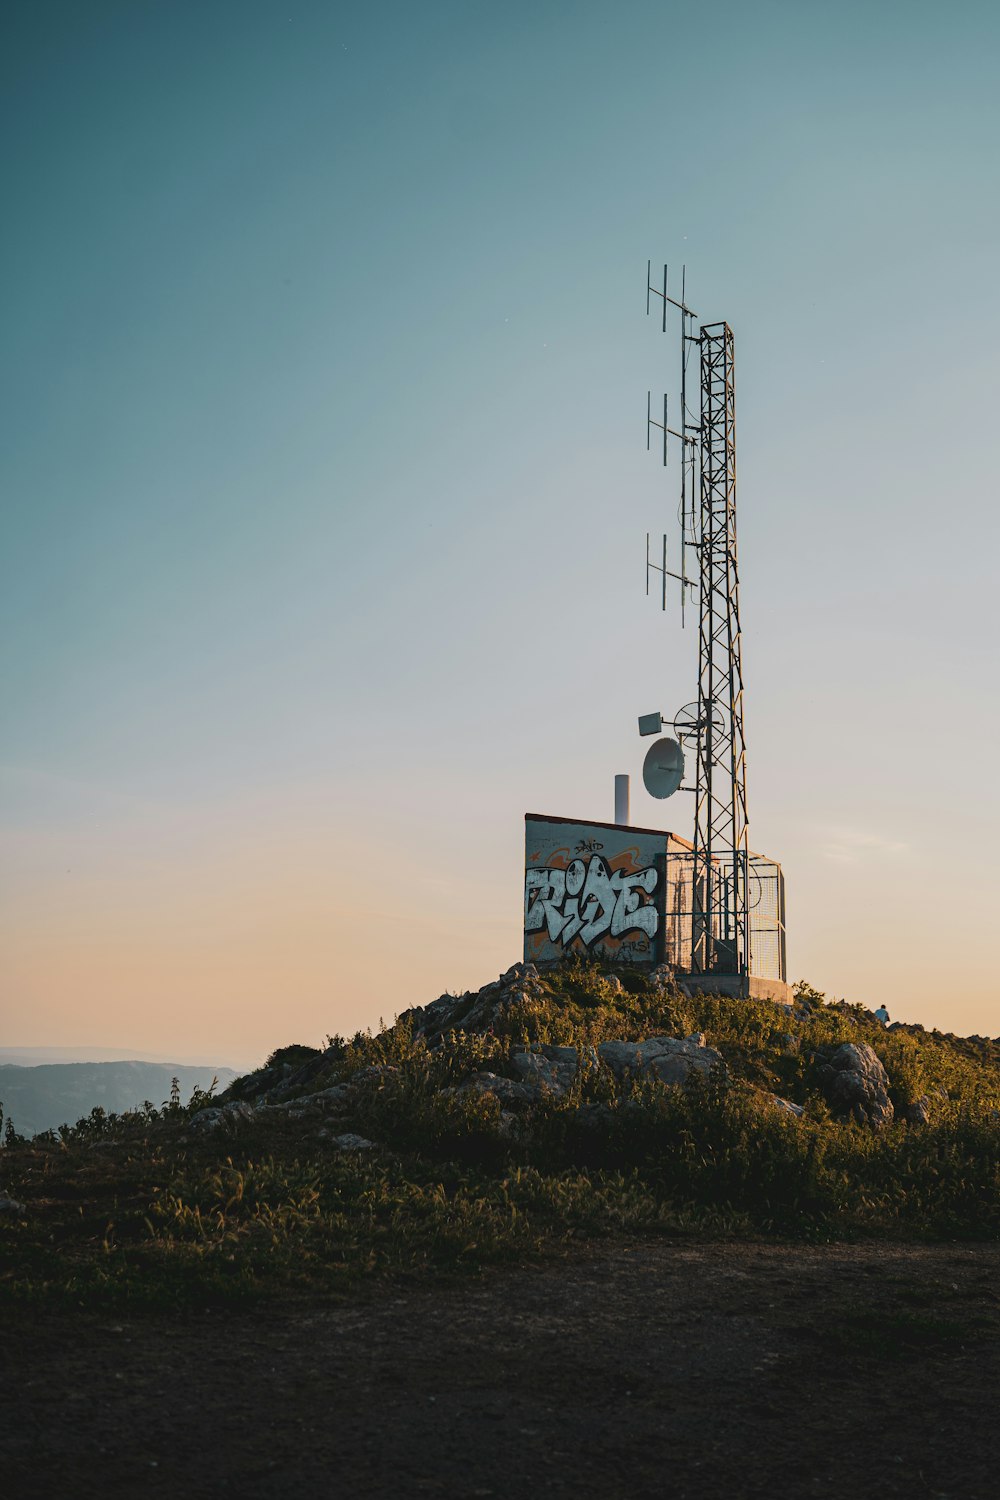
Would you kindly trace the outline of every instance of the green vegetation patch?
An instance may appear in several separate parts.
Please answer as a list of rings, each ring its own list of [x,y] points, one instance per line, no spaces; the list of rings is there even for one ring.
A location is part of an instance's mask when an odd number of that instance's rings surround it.
[[[794,1014],[773,1004],[648,990],[641,975],[575,964],[546,975],[480,1034],[453,1033],[430,1048],[405,1018],[373,1035],[330,1039],[326,1048],[281,1047],[258,1073],[238,1081],[223,1098],[252,1101],[275,1086],[286,1104],[344,1084],[330,1105],[257,1109],[218,1132],[198,1129],[194,1117],[220,1102],[205,1094],[116,1117],[97,1110],[76,1125],[26,1142],[9,1123],[0,1157],[0,1189],[25,1207],[0,1214],[0,1300],[31,1305],[206,1305],[246,1301],[283,1288],[337,1293],[377,1279],[451,1275],[528,1257],[563,1254],[573,1243],[603,1235],[770,1236],[813,1241],[858,1237],[997,1239],[1000,1235],[1000,1074],[996,1046],[910,1030],[886,1032],[861,1008],[834,1006],[801,985]],[[832,1118],[817,1082],[823,1057],[843,1041],[865,1041],[885,1065],[898,1119],[880,1132]],[[695,1033],[722,1054],[726,1066],[673,1087],[645,1078],[615,1078],[588,1050],[602,1041]],[[462,1087],[484,1071],[515,1082],[514,1048],[546,1043],[577,1048],[582,1067],[565,1094],[537,1097],[512,1112],[491,1092]],[[911,1350],[952,1336],[938,1312],[902,1307],[885,1326],[864,1313],[885,1349]],[[921,1097],[932,1101],[927,1123],[908,1124],[902,1112]],[[372,1150],[341,1149],[337,1134],[349,1131],[377,1143]],[[798,1118],[773,1103],[774,1093],[803,1107]]]

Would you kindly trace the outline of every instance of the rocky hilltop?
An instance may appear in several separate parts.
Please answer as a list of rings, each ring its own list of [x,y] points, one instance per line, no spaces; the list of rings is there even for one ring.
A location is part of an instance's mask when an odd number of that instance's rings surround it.
[[[404,1011],[381,1039],[386,1061],[357,1064],[361,1053],[334,1037],[325,1049],[279,1048],[263,1069],[235,1081],[216,1105],[202,1111],[193,1124],[210,1131],[280,1111],[298,1119],[323,1116],[346,1125],[370,1097],[399,1081],[401,1062],[388,1055],[400,1047],[427,1060],[427,1085],[447,1099],[474,1095],[495,1101],[499,1130],[514,1135],[538,1104],[559,1100],[592,1128],[611,1123],[616,1109],[633,1103],[644,1082],[676,1087],[748,1085],[762,1105],[787,1115],[848,1120],[877,1131],[899,1119],[919,1127],[949,1102],[947,1058],[976,1057],[996,1070],[1000,1043],[930,1037],[917,1026],[884,1025],[866,1008],[827,1001],[807,985],[798,986],[793,1004],[685,995],[667,965],[646,974],[577,965],[542,973],[531,963],[518,963],[478,990],[442,996],[425,1006]],[[345,1128],[337,1137],[363,1139]]]
[[[95,1108],[74,1127],[26,1139],[10,1125],[0,1150],[0,1294],[32,1304],[198,1306],[262,1295],[271,1288],[339,1287],[355,1278],[410,1276],[558,1252],[582,1238],[626,1236],[973,1239],[1000,1238],[1000,1044],[883,1024],[874,1014],[798,985],[792,1004],[681,993],[668,969],[649,973],[574,963],[543,971],[519,963],[476,991],[441,996],[376,1033],[277,1048],[264,1067],[234,1080],[222,1094],[121,1113]]]

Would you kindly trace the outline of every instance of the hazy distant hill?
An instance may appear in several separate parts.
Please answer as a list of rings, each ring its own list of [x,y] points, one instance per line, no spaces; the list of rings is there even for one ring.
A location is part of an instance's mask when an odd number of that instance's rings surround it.
[[[91,1063],[140,1061],[161,1064],[165,1066],[215,1067],[222,1065],[218,1058],[204,1052],[178,1056],[177,1051],[153,1052],[132,1047],[116,1048],[105,1046],[57,1046],[53,1045],[21,1046],[0,1045],[0,1065],[35,1066],[86,1062]],[[227,1053],[228,1061],[224,1066],[235,1067],[241,1071],[248,1071],[258,1066],[260,1058],[244,1058],[231,1050]]]
[[[26,1135],[79,1120],[98,1105],[110,1112],[119,1112],[141,1106],[147,1099],[158,1107],[169,1098],[172,1078],[178,1078],[182,1100],[186,1103],[196,1085],[206,1090],[215,1076],[220,1092],[238,1075],[231,1068],[175,1065],[135,1061],[115,1061],[24,1066],[0,1064],[0,1098],[6,1118],[11,1118],[17,1131]]]

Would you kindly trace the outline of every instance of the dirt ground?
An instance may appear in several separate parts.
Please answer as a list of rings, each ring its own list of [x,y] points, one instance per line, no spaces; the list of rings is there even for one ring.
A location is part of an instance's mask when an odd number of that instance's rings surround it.
[[[7,1315],[0,1337],[0,1487],[7,1500],[91,1497],[318,1496],[575,1497],[888,1497],[994,1500],[1000,1456],[1000,1247],[710,1245],[643,1242],[589,1250],[558,1264],[498,1271],[447,1285],[376,1291],[342,1304],[281,1303],[234,1314],[104,1317]]]

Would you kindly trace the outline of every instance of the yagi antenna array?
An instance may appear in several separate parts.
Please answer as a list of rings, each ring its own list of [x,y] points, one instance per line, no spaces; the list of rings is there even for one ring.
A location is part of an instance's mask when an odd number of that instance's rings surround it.
[[[680,555],[679,572],[668,567],[668,544],[666,532],[662,538],[662,560],[652,561],[650,553],[650,533],[646,537],[646,593],[648,597],[650,571],[661,576],[661,609],[665,610],[667,601],[667,579],[672,578],[680,584],[682,627],[685,622],[687,594],[689,590],[698,588],[698,580],[687,575],[687,551],[699,545],[695,496],[696,469],[700,424],[691,422],[687,402],[687,364],[690,345],[700,342],[693,332],[695,315],[685,301],[686,267],[682,267],[681,298],[679,302],[668,294],[668,266],[664,264],[662,291],[651,283],[651,262],[647,262],[647,316],[650,311],[650,296],[660,297],[662,304],[662,332],[667,333],[667,305],[679,310],[681,318],[681,370],[679,427],[669,425],[668,396],[663,394],[663,422],[652,417],[652,391],[647,391],[647,450],[651,450],[651,431],[654,427],[662,433],[662,465],[668,466],[670,436],[681,444],[681,494],[678,516],[680,524]]]

